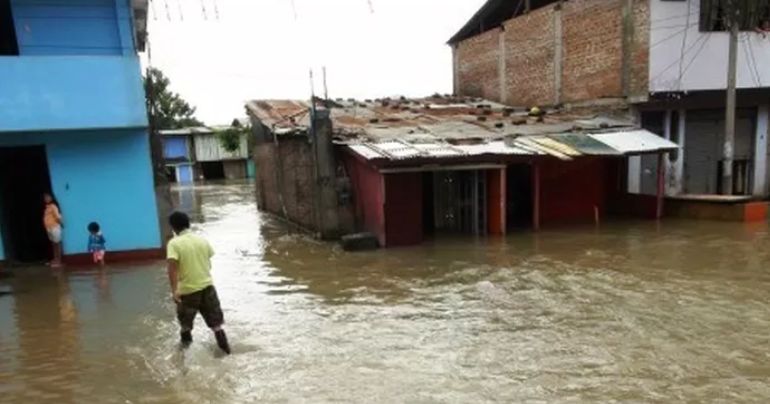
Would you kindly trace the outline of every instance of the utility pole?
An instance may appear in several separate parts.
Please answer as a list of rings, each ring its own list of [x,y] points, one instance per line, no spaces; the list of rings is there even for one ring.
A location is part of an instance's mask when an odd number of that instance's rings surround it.
[[[730,32],[729,43],[727,80],[725,122],[725,134],[723,148],[722,191],[722,195],[732,195],[733,191],[733,166],[734,150],[736,107],[736,74],[738,38],[740,27],[740,19],[739,10],[734,0],[727,2],[728,9],[726,21]]]

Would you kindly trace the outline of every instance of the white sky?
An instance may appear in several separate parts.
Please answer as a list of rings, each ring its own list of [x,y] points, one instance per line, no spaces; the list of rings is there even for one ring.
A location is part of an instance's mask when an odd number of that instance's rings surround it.
[[[479,0],[151,0],[149,26],[153,66],[162,69],[171,80],[173,89],[198,108],[198,118],[209,124],[229,124],[232,119],[244,115],[243,102],[250,99],[289,98],[310,99],[309,68],[314,69],[316,95],[323,94],[321,67],[327,68],[329,94],[331,98],[372,98],[397,95],[424,96],[436,93],[450,93],[452,88],[451,49],[445,43],[485,1]],[[216,19],[215,4],[219,14]]]

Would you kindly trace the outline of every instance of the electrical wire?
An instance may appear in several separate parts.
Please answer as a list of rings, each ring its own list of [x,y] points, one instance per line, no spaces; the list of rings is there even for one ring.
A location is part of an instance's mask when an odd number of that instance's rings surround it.
[[[753,48],[753,43],[748,39],[744,44],[744,50],[748,50],[748,55],[750,59],[750,66],[753,72],[756,76],[756,82],[759,87],[763,87],[762,79],[755,56]]]
[[[206,7],[205,2],[205,0],[200,0],[202,11],[203,15],[205,20],[208,20],[208,16]]]
[[[651,49],[667,41],[672,39],[677,36],[682,34],[691,28],[689,26],[685,26],[682,30],[677,31],[670,35],[652,44],[649,48]]]
[[[682,56],[683,57],[690,53],[694,48],[700,44],[701,46],[691,61],[690,64],[694,61],[697,56],[702,50],[705,45],[702,44],[707,41],[711,38],[711,33],[707,34],[708,35],[703,35],[694,41],[687,49]],[[672,68],[679,64],[679,59],[678,59],[669,65],[650,80],[651,82],[656,80]],[[684,72],[686,72],[689,65],[685,68]]]
[[[673,16],[662,18],[651,20],[650,23],[655,24],[653,23],[668,21],[687,17],[700,13],[700,9],[687,13],[686,14]],[[690,5],[690,1],[688,1],[688,8]]]
[[[218,0],[213,0],[213,5],[215,16],[215,18],[218,22],[220,19],[220,17],[218,4]]]
[[[164,4],[167,18],[168,21],[171,21],[172,19],[170,11],[170,6],[169,8],[168,0],[164,0]]]
[[[682,73],[681,72],[682,76],[679,79],[680,89],[681,91],[681,82],[682,78],[686,73],[703,50],[711,38],[711,34],[705,35],[706,39],[702,41],[700,46],[696,52],[693,57],[684,69]]]
[[[688,0],[687,3],[687,9],[688,13],[686,19],[686,27],[687,27],[684,31],[683,36],[680,53],[678,85],[678,89],[681,90],[681,85],[683,74],[684,53],[687,41],[689,31],[690,17],[690,7],[692,2]]]

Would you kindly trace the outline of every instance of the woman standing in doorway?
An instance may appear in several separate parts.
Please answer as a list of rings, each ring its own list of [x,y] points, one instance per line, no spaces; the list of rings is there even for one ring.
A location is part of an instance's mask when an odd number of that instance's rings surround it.
[[[49,265],[54,268],[60,268],[62,264],[61,260],[62,256],[61,242],[62,240],[62,217],[58,205],[52,195],[46,192],[43,197],[45,204],[43,219],[43,223],[49,239],[52,244],[53,258]]]

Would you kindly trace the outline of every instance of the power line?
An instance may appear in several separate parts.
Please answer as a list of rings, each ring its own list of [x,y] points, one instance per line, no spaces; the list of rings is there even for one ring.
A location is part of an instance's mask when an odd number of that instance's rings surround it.
[[[170,11],[170,6],[169,8],[168,0],[164,0],[164,4],[167,18],[168,21],[171,21],[172,19]]]
[[[687,0],[688,13],[686,19],[686,27],[687,27],[684,31],[683,36],[680,53],[679,68],[678,89],[681,90],[681,84],[683,75],[683,71],[684,53],[686,45],[689,30],[690,18],[690,9],[692,2]]]
[[[651,49],[669,40],[670,40],[679,35],[682,34],[690,28],[688,25],[681,30],[677,31],[674,33],[658,41],[651,45],[650,44],[650,49]]]
[[[753,72],[756,76],[756,82],[759,87],[763,87],[763,85],[760,71],[759,71],[757,62],[754,54],[753,45],[749,38],[744,44],[744,50],[748,50],[748,55],[750,59],[750,66]]]
[[[670,20],[679,19],[691,16],[700,13],[700,9],[696,9],[698,10],[692,11],[693,12],[688,11],[688,14],[679,15],[662,18],[651,20],[650,23],[653,24],[657,22],[670,21]],[[688,9],[691,4],[690,0],[689,2],[688,0]]]
[[[213,0],[213,6],[216,20],[219,20],[220,18],[218,3],[218,0]]]
[[[687,65],[679,78],[680,88],[681,90],[681,81],[685,73],[686,73],[703,50],[711,38],[711,34],[704,36],[707,38],[703,41],[702,41],[700,46],[696,52],[693,57]]]
[[[206,10],[205,0],[200,0],[202,11],[203,15],[205,20],[208,20],[207,9]]]
[[[692,43],[687,49],[682,56],[683,57],[690,53],[700,42],[701,47],[697,53],[700,53],[704,47],[703,42],[707,41],[711,38],[711,33],[701,36]],[[651,81],[655,81],[672,68],[677,65],[681,61],[678,59],[673,62],[651,79]],[[696,58],[694,56],[690,63]],[[683,71],[686,72],[687,68]]]

